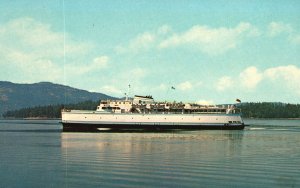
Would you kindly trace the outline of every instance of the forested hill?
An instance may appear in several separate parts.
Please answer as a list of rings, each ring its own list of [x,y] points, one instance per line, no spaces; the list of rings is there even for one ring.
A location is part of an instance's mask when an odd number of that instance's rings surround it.
[[[279,103],[267,102],[264,102],[260,103],[242,103],[237,106],[242,109],[242,116],[248,118],[296,118],[300,118],[300,104],[293,104]]]
[[[238,106],[242,111],[242,117],[247,118],[300,118],[300,104],[271,103],[263,102],[265,103],[246,103],[238,104]],[[61,114],[60,112],[63,107],[69,109],[95,110],[99,102],[89,101],[85,101],[87,102],[82,102],[77,104],[63,105],[55,105],[41,106],[30,108],[26,108],[14,111],[10,111],[4,114],[4,117],[9,118],[18,118],[39,117],[56,118],[60,118]]]
[[[4,112],[9,111],[25,108],[37,106],[41,106],[63,104],[77,103],[89,100],[93,101],[97,101],[101,99],[112,99],[113,97],[100,93],[96,93],[78,89],[67,86],[52,83],[48,82],[43,82],[31,84],[18,84],[4,81],[0,81],[0,117]]]

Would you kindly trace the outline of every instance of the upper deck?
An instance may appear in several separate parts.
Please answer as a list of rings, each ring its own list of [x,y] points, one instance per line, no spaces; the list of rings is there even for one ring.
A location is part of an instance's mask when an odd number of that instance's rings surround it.
[[[97,111],[116,113],[144,113],[151,114],[155,113],[162,114],[168,113],[167,114],[173,113],[171,114],[221,114],[240,113],[240,109],[239,109],[234,105],[203,105],[191,103],[173,102],[172,103],[168,102],[155,102],[151,96],[136,96],[132,99],[118,100],[102,100],[97,108]]]

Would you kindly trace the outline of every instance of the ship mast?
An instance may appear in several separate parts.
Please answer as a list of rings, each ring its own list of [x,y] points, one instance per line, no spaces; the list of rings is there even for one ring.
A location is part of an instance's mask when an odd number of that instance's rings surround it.
[[[129,83],[128,87],[128,91],[129,92],[125,93],[126,98],[126,102],[128,99],[129,94],[130,96],[130,89],[131,85]]]

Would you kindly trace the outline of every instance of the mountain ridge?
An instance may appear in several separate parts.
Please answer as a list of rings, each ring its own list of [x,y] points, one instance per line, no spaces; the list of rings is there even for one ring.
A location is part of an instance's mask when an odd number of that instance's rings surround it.
[[[81,102],[89,100],[94,101],[105,99],[115,99],[117,98],[102,93],[92,92],[60,84],[57,84],[45,81],[36,83],[15,83],[7,81],[0,81],[0,116],[7,111],[15,110],[23,108],[38,106],[48,105],[65,104],[69,104]]]

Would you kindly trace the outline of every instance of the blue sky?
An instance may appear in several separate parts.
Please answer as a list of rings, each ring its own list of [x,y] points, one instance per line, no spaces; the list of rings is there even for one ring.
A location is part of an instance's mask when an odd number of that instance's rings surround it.
[[[121,97],[128,91],[128,83],[132,86],[129,94],[152,95],[158,100],[171,100],[205,103],[233,103],[237,97],[246,102],[276,101],[294,103],[300,103],[300,1],[296,0],[276,1],[245,1],[239,0],[227,1],[192,1],[167,1],[100,1],[96,0],[82,1],[70,0],[32,1],[12,1],[0,1],[0,80],[21,83],[31,83],[46,81],[62,84],[91,91],[100,92],[114,96]],[[176,90],[171,89],[172,85]]]

